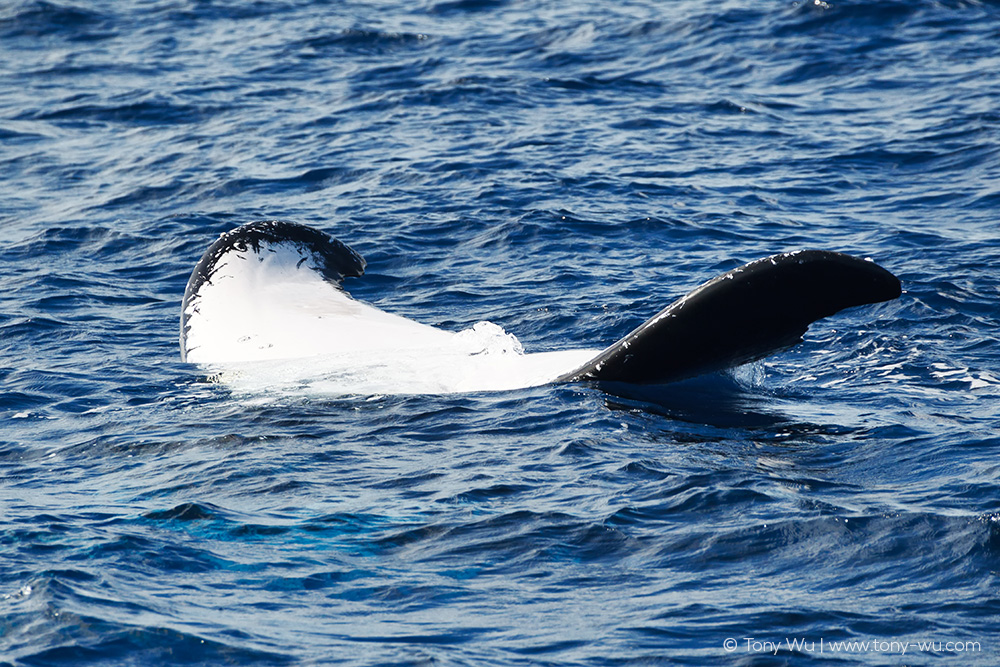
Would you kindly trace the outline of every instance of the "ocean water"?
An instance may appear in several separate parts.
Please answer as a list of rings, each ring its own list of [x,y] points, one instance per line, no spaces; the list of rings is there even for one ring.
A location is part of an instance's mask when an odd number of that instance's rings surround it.
[[[381,0],[376,2],[284,0],[10,0],[0,10],[0,665],[799,665],[997,664],[1000,660],[1000,3],[982,0],[674,1]],[[844,312],[814,325],[802,345],[747,368],[651,392],[573,385],[449,395],[237,391],[179,358],[178,319],[185,282],[202,252],[223,230],[268,217],[321,227],[366,257],[367,275],[348,284],[356,299],[455,332],[487,319],[516,334],[528,352],[605,346],[700,282],[758,256],[818,247],[871,257],[904,281],[900,300]]]

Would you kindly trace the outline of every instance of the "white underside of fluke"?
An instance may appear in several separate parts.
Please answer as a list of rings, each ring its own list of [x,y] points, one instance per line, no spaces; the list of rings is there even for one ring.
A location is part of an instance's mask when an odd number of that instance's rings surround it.
[[[185,306],[186,360],[211,368],[219,379],[240,389],[262,391],[308,386],[310,392],[339,395],[418,394],[508,390],[545,384],[591,360],[599,350],[574,350],[525,354],[517,339],[492,322],[481,322],[455,334],[386,312],[352,298],[317,272],[314,258],[294,243],[278,243],[262,248],[260,252],[231,250],[218,259],[210,276]]]

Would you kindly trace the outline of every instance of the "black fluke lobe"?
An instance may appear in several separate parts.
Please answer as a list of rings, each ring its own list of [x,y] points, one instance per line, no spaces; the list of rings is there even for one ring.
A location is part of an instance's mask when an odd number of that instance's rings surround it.
[[[873,262],[837,252],[817,250],[804,250],[765,257],[727,272],[701,285],[663,310],[579,368],[555,380],[559,382],[608,381],[644,384],[667,383],[747,363],[797,344],[811,323],[849,307],[896,299],[901,293],[901,284],[893,274]]]

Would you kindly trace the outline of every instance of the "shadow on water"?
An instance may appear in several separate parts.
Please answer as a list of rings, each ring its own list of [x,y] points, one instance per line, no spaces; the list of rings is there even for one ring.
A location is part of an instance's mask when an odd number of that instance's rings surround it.
[[[610,410],[640,411],[686,422],[724,428],[776,429],[791,423],[790,419],[776,408],[773,394],[761,388],[759,379],[752,376],[760,371],[752,367],[746,372],[710,374],[664,385],[642,385],[614,382],[596,383],[596,387],[608,394],[606,405]]]

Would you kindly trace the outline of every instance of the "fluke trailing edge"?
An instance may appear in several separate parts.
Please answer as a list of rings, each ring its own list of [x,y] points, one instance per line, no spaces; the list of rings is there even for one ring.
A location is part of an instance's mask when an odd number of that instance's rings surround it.
[[[738,267],[694,289],[608,348],[524,354],[514,336],[487,322],[455,334],[388,313],[351,298],[340,285],[345,277],[362,277],[366,261],[349,247],[317,229],[282,221],[251,222],[222,235],[204,254],[190,277],[182,304],[180,342],[182,359],[198,363],[237,363],[322,356],[330,372],[357,379],[374,372],[383,380],[399,372],[398,393],[417,393],[506,389],[557,382],[606,381],[645,384],[663,384],[747,363],[795,345],[811,323],[849,307],[895,299],[901,294],[900,280],[873,262],[835,252],[807,250],[775,255]]]

